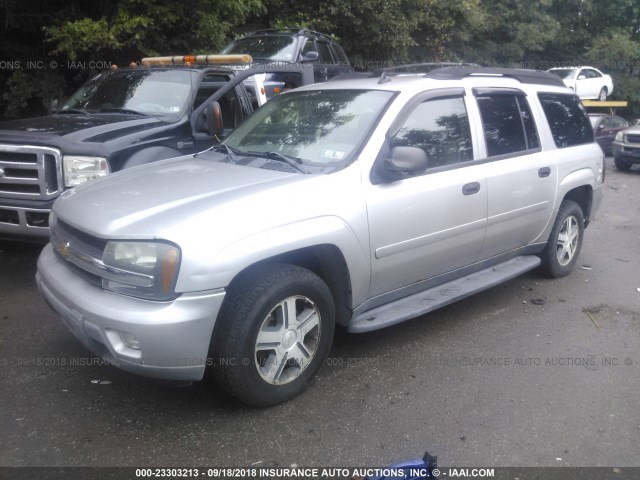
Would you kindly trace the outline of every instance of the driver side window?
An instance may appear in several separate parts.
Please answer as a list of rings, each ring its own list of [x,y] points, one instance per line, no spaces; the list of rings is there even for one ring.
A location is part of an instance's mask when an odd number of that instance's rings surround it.
[[[427,170],[434,168],[448,166],[473,160],[472,143],[468,118],[466,108],[462,97],[447,97],[427,100],[421,103],[414,109],[391,141],[390,147],[407,146],[420,148],[427,154],[428,162]]]

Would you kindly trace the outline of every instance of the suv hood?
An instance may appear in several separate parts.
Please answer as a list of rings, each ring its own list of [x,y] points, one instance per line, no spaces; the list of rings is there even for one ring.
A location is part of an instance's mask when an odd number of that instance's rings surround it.
[[[224,225],[230,221],[251,217],[253,222],[259,221],[252,212],[259,210],[260,201],[255,198],[268,192],[278,192],[289,184],[298,183],[311,176],[236,165],[212,160],[212,156],[201,158],[189,156],[171,159],[122,171],[64,193],[55,203],[54,210],[59,217],[73,226],[93,235],[104,238],[148,238],[157,237],[178,241],[181,223],[193,222],[193,217],[201,215],[213,224]]]

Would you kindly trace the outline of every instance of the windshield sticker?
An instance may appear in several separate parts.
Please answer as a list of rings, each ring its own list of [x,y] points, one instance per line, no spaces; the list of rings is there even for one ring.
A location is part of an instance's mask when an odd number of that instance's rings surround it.
[[[323,157],[337,160],[341,160],[345,156],[345,152],[341,151],[329,150],[325,150],[322,154]]]

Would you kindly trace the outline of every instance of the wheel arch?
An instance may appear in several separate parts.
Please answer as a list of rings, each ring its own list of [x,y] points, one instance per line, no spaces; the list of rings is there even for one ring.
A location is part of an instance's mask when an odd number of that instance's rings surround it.
[[[327,284],[334,300],[335,306],[336,322],[340,325],[347,325],[352,315],[352,293],[351,278],[348,265],[342,251],[336,246],[332,244],[319,244],[284,252],[259,261],[246,267],[237,273],[231,281],[228,288],[232,289],[235,282],[241,277],[267,264],[274,263],[283,263],[295,265],[308,269],[317,275]]]
[[[576,187],[570,190],[564,195],[563,200],[572,200],[580,206],[583,214],[585,229],[589,223],[593,200],[593,188],[589,185],[581,185],[583,186]]]

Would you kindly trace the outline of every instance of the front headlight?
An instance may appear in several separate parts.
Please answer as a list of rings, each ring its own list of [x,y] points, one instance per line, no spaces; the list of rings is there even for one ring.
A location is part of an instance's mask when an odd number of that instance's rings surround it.
[[[623,132],[621,131],[617,133],[615,137],[615,141],[622,142],[623,140]]]
[[[169,300],[175,297],[174,290],[180,263],[180,250],[175,246],[165,243],[134,241],[109,241],[106,246],[103,255],[102,261],[107,272],[102,281],[103,288],[118,293],[153,300]]]
[[[91,180],[105,176],[110,173],[108,163],[105,157],[84,156],[64,155],[63,160],[64,183],[66,187],[74,187],[85,183]]]

